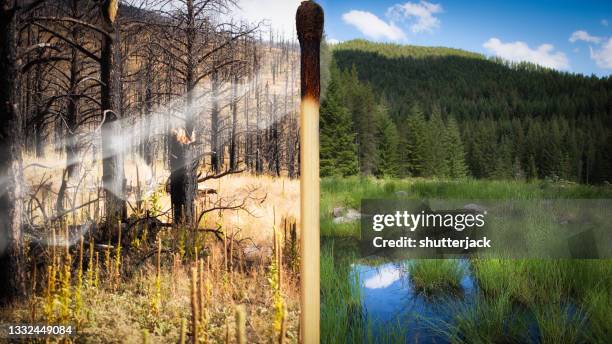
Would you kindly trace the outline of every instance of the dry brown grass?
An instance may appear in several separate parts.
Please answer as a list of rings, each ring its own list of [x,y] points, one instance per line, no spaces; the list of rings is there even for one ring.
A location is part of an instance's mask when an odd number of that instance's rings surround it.
[[[190,271],[194,258],[192,247],[185,247],[183,257],[177,257],[176,243],[177,231],[185,231],[185,236],[195,233],[187,229],[169,228],[159,233],[163,244],[158,278],[156,245],[133,247],[122,247],[123,258],[116,261],[116,248],[108,251],[95,248],[99,258],[99,287],[87,281],[97,279],[86,269],[82,272],[77,268],[80,257],[80,245],[75,245],[69,252],[72,262],[70,274],[62,276],[60,271],[68,266],[60,262],[67,257],[64,247],[47,247],[47,253],[55,251],[58,256],[54,263],[47,261],[44,266],[38,268],[37,291],[26,300],[0,311],[0,322],[23,323],[46,323],[56,321],[62,310],[70,321],[78,324],[78,336],[72,339],[79,343],[142,343],[145,330],[151,343],[175,343],[179,341],[182,321],[187,321],[187,344],[192,341],[191,318],[192,307]],[[188,242],[200,244],[199,253],[203,273],[197,285],[205,285],[200,299],[205,299],[200,333],[201,343],[225,343],[228,337],[231,344],[241,337],[236,334],[236,306],[244,304],[246,312],[246,334],[248,343],[261,343],[278,342],[279,331],[285,333],[285,343],[297,343],[299,315],[299,284],[297,270],[289,264],[290,258],[283,258],[281,296],[287,310],[282,331],[275,328],[277,291],[272,285],[273,264],[271,257],[273,246],[273,226],[281,227],[281,218],[297,218],[299,214],[299,180],[261,176],[235,175],[200,186],[217,189],[217,198],[241,197],[245,189],[257,188],[257,192],[267,196],[262,204],[249,204],[250,215],[243,211],[212,212],[202,225],[214,224],[221,227],[228,238],[244,239],[251,238],[255,245],[232,245],[229,239],[223,242],[210,233]],[[44,271],[52,265],[57,273],[55,286],[51,292]],[[83,246],[85,253],[84,262],[95,261],[89,258],[90,246],[86,239]],[[165,194],[159,199],[163,209],[169,207],[169,197]],[[105,264],[116,270],[116,264],[122,264],[121,273],[106,271]],[[52,316],[45,315],[44,305],[53,304]],[[67,292],[61,288],[66,276],[70,279]],[[107,251],[111,263],[104,263]],[[245,253],[243,249],[250,249],[250,255]],[[228,258],[229,252],[233,253],[233,259]],[[254,247],[258,248],[253,256]]]

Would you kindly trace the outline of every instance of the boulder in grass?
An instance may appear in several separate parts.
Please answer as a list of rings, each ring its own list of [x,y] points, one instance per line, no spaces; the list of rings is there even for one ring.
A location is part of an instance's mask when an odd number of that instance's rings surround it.
[[[361,213],[358,211],[354,209],[348,209],[344,217],[349,220],[351,221],[355,221],[360,219],[361,217]]]
[[[472,203],[468,204],[463,207],[464,210],[471,211],[473,212],[482,214],[486,212],[487,210],[486,208],[480,205]]]
[[[354,209],[351,208],[347,209],[342,208],[342,213],[338,212],[335,210],[340,208],[336,208],[333,213],[334,217],[332,221],[334,224],[338,224],[349,223],[354,222],[360,220],[361,216],[361,214],[358,210]],[[337,213],[340,216],[336,216]]]
[[[335,207],[332,211],[332,217],[334,218],[338,218],[343,216],[346,211],[346,208],[342,207]]]

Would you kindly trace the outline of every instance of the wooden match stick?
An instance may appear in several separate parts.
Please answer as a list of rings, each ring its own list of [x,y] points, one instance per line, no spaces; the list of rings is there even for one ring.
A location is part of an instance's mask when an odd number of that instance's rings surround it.
[[[319,198],[319,118],[320,84],[320,46],[323,32],[324,16],[322,8],[313,1],[303,1],[296,12],[296,26],[301,49],[301,93],[300,136],[301,216],[301,310],[300,327],[301,343],[310,344],[318,344],[320,340],[319,324],[320,320],[320,274]]]

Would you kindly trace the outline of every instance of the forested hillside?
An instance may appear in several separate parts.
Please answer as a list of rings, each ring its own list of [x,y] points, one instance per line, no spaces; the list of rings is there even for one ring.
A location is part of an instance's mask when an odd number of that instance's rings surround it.
[[[588,183],[600,183],[612,180],[612,85],[612,78],[600,78],[560,72],[529,64],[513,64],[457,49],[372,43],[360,39],[330,46],[331,69],[326,101],[322,105],[321,140],[322,174],[353,174],[359,165],[361,173],[377,175],[459,177],[468,175],[479,178],[516,179],[544,178],[559,179]],[[343,168],[338,173],[329,168],[328,164],[341,159]],[[352,138],[356,146],[340,145],[338,138]],[[336,146],[324,144],[329,136]],[[348,126],[350,131],[342,132]]]

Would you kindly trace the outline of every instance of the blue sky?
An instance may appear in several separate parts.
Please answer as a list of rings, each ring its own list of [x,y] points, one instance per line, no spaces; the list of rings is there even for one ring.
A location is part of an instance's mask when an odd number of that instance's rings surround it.
[[[606,76],[612,73],[612,0],[585,1],[571,0],[551,0],[475,1],[441,0],[422,1],[418,0],[318,0],[326,12],[326,32],[328,39],[342,41],[357,38],[406,44],[453,47],[518,61],[529,61],[553,68],[570,72]]]

